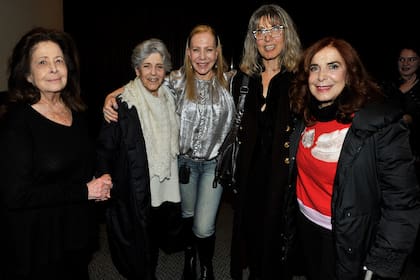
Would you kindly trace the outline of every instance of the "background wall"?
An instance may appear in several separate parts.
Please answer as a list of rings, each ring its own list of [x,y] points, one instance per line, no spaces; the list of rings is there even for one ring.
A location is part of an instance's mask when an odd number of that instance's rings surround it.
[[[248,18],[257,6],[271,1],[253,0],[243,0],[240,7],[227,7],[225,0],[202,1],[193,6],[180,2],[169,6],[159,1],[136,1],[120,0],[116,2],[103,1],[100,5],[86,5],[86,1],[74,0],[0,0],[0,91],[7,90],[6,71],[7,61],[13,47],[19,37],[30,28],[39,25],[64,29],[74,36],[78,45],[82,59],[83,82],[86,88],[94,88],[96,92],[109,91],[129,80],[133,74],[129,60],[132,48],[139,42],[147,38],[156,37],[163,39],[168,46],[173,57],[174,67],[179,67],[182,63],[185,40],[191,28],[198,23],[208,23],[214,26],[219,33],[224,47],[224,53],[229,62],[233,61],[236,67],[241,55],[243,39],[246,31]],[[287,10],[295,21],[304,46],[323,36],[332,35],[345,38],[356,47],[370,70],[376,75],[384,75],[395,66],[394,56],[399,43],[409,38],[420,41],[420,24],[417,10],[413,6],[413,1],[389,1],[373,7],[366,7],[357,1],[345,2],[327,1],[319,2],[304,2],[293,0],[273,0]]]
[[[21,36],[32,27],[41,26],[63,29],[63,5],[62,0],[1,0],[0,5],[0,34],[1,38],[0,43],[0,91],[5,91],[7,88],[7,62],[13,47]]]
[[[82,1],[72,0],[64,0],[64,29],[75,37],[81,56],[82,78],[82,88],[92,114],[99,123],[102,119],[102,105],[106,94],[123,85],[135,76],[130,64],[131,51],[136,44],[151,37],[161,38],[169,48],[175,69],[182,65],[186,38],[194,25],[203,23],[213,25],[222,41],[224,56],[237,67],[242,53],[243,42],[249,18],[254,10],[264,3],[278,3],[289,13],[295,22],[304,47],[324,36],[332,35],[346,39],[358,50],[369,71],[379,78],[389,75],[396,70],[396,62],[395,53],[401,43],[407,39],[419,41],[420,37],[420,28],[418,12],[413,5],[413,1],[405,0],[381,2],[378,6],[357,1],[338,1],[260,0],[241,0],[240,4],[228,3],[224,0],[199,1],[194,4],[189,4],[185,1],[168,2],[158,1],[140,1],[120,0],[116,2],[102,1],[100,6],[85,5]]]
[[[6,90],[6,62],[17,39],[32,26],[39,25],[62,28],[73,36],[80,52],[82,73],[82,91],[95,121],[100,121],[102,104],[106,94],[123,85],[135,76],[130,64],[131,51],[137,43],[152,37],[161,38],[168,47],[173,59],[174,69],[182,65],[186,38],[194,25],[202,23],[212,25],[219,34],[223,47],[224,56],[237,67],[242,53],[243,40],[247,29],[248,20],[253,11],[263,3],[277,3],[287,10],[295,22],[304,47],[324,36],[335,36],[345,38],[357,49],[369,71],[380,79],[396,72],[396,52],[401,44],[406,41],[420,41],[420,26],[418,10],[412,0],[387,1],[376,5],[351,1],[336,1],[262,0],[242,0],[239,5],[222,0],[200,1],[190,5],[185,1],[168,2],[160,1],[119,0],[90,3],[80,0],[0,0],[0,92]]]

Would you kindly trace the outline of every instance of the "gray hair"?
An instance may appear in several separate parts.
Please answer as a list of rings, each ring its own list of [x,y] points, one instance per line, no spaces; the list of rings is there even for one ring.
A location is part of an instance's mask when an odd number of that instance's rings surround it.
[[[150,55],[154,53],[158,53],[162,56],[163,60],[164,68],[167,73],[171,71],[172,67],[171,57],[169,52],[165,44],[159,39],[153,38],[144,41],[137,45],[133,50],[131,58],[132,67],[135,69],[145,61]]]

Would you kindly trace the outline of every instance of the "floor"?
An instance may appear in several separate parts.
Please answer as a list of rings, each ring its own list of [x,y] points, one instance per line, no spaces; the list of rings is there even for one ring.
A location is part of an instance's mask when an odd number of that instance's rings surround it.
[[[231,280],[229,273],[229,251],[231,234],[232,216],[232,211],[230,203],[223,201],[220,210],[217,225],[215,254],[214,261],[215,279],[220,280]],[[101,227],[100,250],[96,252],[93,260],[90,265],[89,269],[91,280],[126,280],[116,270],[112,263],[108,250],[107,241],[104,224]],[[157,271],[157,280],[180,280],[183,267],[183,253],[166,254],[161,251]],[[415,264],[410,260],[407,265],[403,275],[399,280],[420,280],[420,266]]]
[[[221,204],[217,225],[216,240],[215,255],[213,263],[214,267],[215,277],[218,280],[226,280],[231,279],[229,275],[229,247],[231,235],[232,215],[231,205],[229,203],[225,202]],[[113,265],[108,251],[107,238],[104,225],[101,225],[100,244],[100,250],[95,253],[93,260],[90,265],[89,269],[91,280],[126,280],[117,271]],[[184,253],[165,254],[162,250],[159,256],[159,261],[157,269],[157,280],[180,280],[182,275]]]

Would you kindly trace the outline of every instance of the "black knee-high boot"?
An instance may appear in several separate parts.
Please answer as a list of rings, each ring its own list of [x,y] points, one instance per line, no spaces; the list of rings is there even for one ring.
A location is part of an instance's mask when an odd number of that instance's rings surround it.
[[[193,221],[193,217],[189,218],[184,218],[183,220],[184,224],[183,227],[185,245],[184,260],[184,268],[183,273],[182,280],[197,280],[196,269],[196,251],[194,239],[194,235],[192,231]]]
[[[213,264],[212,262],[214,254],[215,244],[215,234],[212,235],[206,238],[200,238],[196,237],[196,241],[198,253],[200,264],[200,269],[201,273],[200,280],[214,280]]]

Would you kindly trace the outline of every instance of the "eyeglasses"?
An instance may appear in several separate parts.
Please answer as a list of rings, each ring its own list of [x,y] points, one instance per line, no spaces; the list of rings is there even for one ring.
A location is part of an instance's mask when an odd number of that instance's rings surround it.
[[[399,57],[398,61],[401,63],[410,62],[410,63],[412,62],[416,62],[418,59],[419,58],[415,56],[413,57]]]
[[[283,31],[286,28],[282,25],[276,25],[269,28],[259,29],[252,31],[253,35],[254,35],[255,39],[260,40],[264,39],[264,37],[268,34],[269,34],[273,37],[279,37],[282,35]]]

